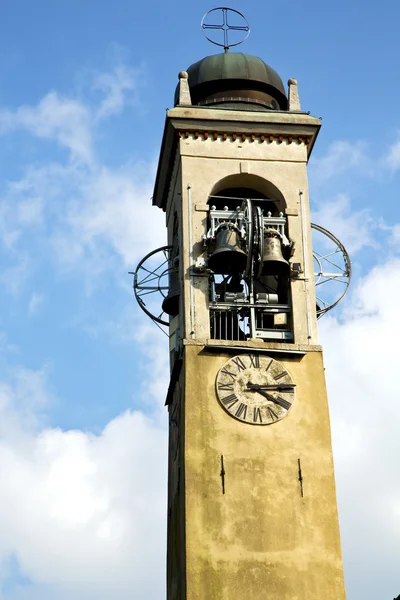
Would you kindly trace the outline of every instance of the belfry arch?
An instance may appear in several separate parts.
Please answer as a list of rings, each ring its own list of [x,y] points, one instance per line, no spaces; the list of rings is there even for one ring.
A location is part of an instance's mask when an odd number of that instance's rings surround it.
[[[265,200],[265,209],[270,210],[270,206],[267,206],[267,202],[273,203],[274,207],[277,212],[285,212],[286,206],[287,205],[282,193],[272,182],[257,175],[243,173],[226,176],[218,181],[213,187],[210,193],[208,203],[213,205],[213,198],[218,197],[247,198]]]
[[[210,339],[238,341],[253,338],[268,340],[293,340],[292,316],[289,277],[289,259],[292,245],[288,236],[287,220],[285,215],[286,203],[281,191],[268,180],[256,175],[241,173],[224,177],[214,185],[208,198],[208,227],[205,236],[205,262],[208,266],[209,294]]]

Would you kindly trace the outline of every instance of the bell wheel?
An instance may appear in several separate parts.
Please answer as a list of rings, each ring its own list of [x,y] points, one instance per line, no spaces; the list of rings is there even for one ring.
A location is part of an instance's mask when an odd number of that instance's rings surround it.
[[[317,317],[319,318],[336,306],[344,297],[348,290],[351,279],[351,263],[350,258],[343,244],[328,230],[316,224],[312,224],[314,271],[314,278],[317,309]]]
[[[133,285],[134,293],[137,301],[141,309],[154,321],[162,325],[169,326],[169,317],[162,308],[163,302],[168,293],[169,287],[169,276],[171,260],[172,246],[163,246],[147,254],[138,264],[134,272]]]

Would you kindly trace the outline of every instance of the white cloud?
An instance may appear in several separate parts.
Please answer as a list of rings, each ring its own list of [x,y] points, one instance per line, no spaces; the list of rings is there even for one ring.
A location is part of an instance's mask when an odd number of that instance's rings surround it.
[[[55,245],[61,243],[65,245],[65,237],[80,247],[80,252],[98,256],[101,260],[104,255],[104,245],[120,256],[125,265],[131,265],[161,242],[166,237],[162,213],[151,206],[153,169],[144,165],[127,165],[119,169],[111,170],[103,166],[86,174],[86,178],[81,180],[80,185],[74,200],[68,203],[64,222],[60,222],[60,230],[54,234]],[[60,258],[70,260],[71,256],[60,253]]]
[[[21,277],[13,280],[19,290],[18,280],[23,285],[26,272],[23,266],[31,261],[33,254],[37,259],[36,264],[51,261],[57,266],[85,276],[86,283],[91,286],[105,272],[128,272],[147,252],[163,244],[165,239],[164,214],[151,204],[152,183],[154,166],[139,163],[126,165],[113,169],[100,165],[85,166],[53,164],[28,169],[23,180],[10,186],[3,202],[3,220],[0,224],[0,231],[4,229],[3,243],[8,251],[12,250],[10,268],[15,270],[15,277],[21,270]]]
[[[29,246],[29,255],[38,254],[38,263],[50,261],[58,268],[68,270],[75,275],[84,276],[85,284],[92,287],[105,272],[128,273],[147,252],[164,243],[165,237],[164,214],[151,205],[153,166],[142,164],[127,164],[113,170],[102,165],[81,168],[75,165],[50,164],[36,169],[29,169],[18,187],[22,190],[20,197],[14,188],[12,197],[8,200],[9,211],[5,226],[9,234],[9,246],[26,254]],[[27,193],[44,200],[43,219],[47,226],[46,236],[38,224],[34,230],[31,224],[23,224],[16,216],[19,204],[27,202]]]
[[[340,321],[328,316],[321,321],[321,335],[325,350],[325,362],[330,402],[344,557],[348,575],[348,596],[358,598],[361,590],[371,590],[371,595],[362,595],[368,598],[391,598],[398,586],[398,571],[400,539],[400,476],[397,459],[400,454],[400,402],[396,375],[398,368],[398,341],[400,330],[396,300],[400,293],[400,259],[391,259],[385,264],[374,268],[352,291],[352,303]],[[362,576],[353,566],[355,562],[362,565]]]
[[[134,339],[141,349],[141,355],[143,359],[141,392],[144,405],[148,405],[158,398],[159,406],[163,405],[166,397],[169,381],[169,339],[147,317],[145,323],[141,317],[134,330]]]
[[[166,441],[164,400],[168,368],[168,351],[155,332],[140,341],[145,358],[141,367],[151,382],[137,391],[136,404],[144,404],[147,413],[129,410],[110,421],[98,436],[81,430],[66,431],[48,425],[45,415],[52,398],[48,390],[48,370],[37,372],[21,368],[0,384],[0,530],[0,595],[27,600],[50,598],[61,600],[125,598],[158,598],[164,595],[166,500]],[[161,212],[151,207],[151,195],[154,166],[132,161],[113,170],[97,161],[93,140],[101,120],[122,110],[136,92],[136,73],[119,65],[112,73],[99,75],[94,85],[101,98],[93,104],[79,97],[50,92],[35,105],[0,111],[0,131],[3,135],[21,129],[38,139],[45,139],[69,150],[64,161],[28,165],[22,178],[8,183],[0,200],[0,231],[6,265],[0,278],[15,293],[36,270],[53,264],[59,273],[60,266],[69,265],[73,274],[98,276],[106,271],[125,271],[164,238]],[[28,312],[35,315],[45,298],[33,284],[27,300]],[[30,580],[31,584],[18,588],[20,578]],[[14,591],[3,592],[10,583]]]
[[[349,253],[353,254],[368,246],[372,247],[376,246],[376,229],[380,227],[384,227],[382,223],[371,217],[369,209],[352,210],[349,198],[344,194],[339,194],[334,197],[317,204],[316,209],[312,211],[312,221],[317,224],[328,229],[341,241]]]
[[[44,297],[43,294],[38,294],[40,293],[33,292],[31,295],[28,306],[28,311],[30,315],[36,315],[40,310],[43,305],[44,301]]]
[[[348,193],[337,192],[337,183],[343,185],[342,177],[346,174],[358,175],[358,181],[361,177],[378,180],[381,176],[383,169],[377,169],[376,165],[382,163],[382,159],[378,158],[374,161],[369,153],[366,144],[362,142],[336,141],[331,144],[324,155],[320,157],[314,155],[310,165],[309,174],[312,200],[314,195],[318,200],[311,203],[313,222],[324,227],[334,234],[343,244],[351,256],[367,247],[376,248],[382,243],[386,244],[388,236],[381,235],[390,233],[392,228],[384,222],[383,218],[376,214],[376,202],[370,206],[366,205],[364,197],[361,209],[354,209],[352,205],[355,201],[351,199]],[[331,190],[331,182],[335,178],[335,191]],[[346,183],[345,190],[350,186]]]
[[[0,411],[1,415],[0,424],[0,444],[4,443],[9,444],[17,444],[21,437],[23,431],[30,431],[36,427],[39,423],[44,410],[52,403],[52,397],[46,383],[49,369],[47,367],[39,371],[35,371],[21,367],[11,370],[6,381],[0,381]]]
[[[12,263],[1,271],[0,272],[0,281],[4,290],[13,295],[18,295],[21,291],[28,280],[32,275],[34,268],[31,260],[28,254],[24,253],[15,253],[12,257]]]
[[[325,155],[321,157],[313,156],[310,166],[310,177],[314,184],[324,184],[334,177],[348,170],[355,170],[360,169],[371,172],[373,166],[371,160],[367,155],[365,142],[350,142],[346,140],[337,140],[330,145]]]
[[[135,370],[140,372],[142,382],[138,391],[143,407],[147,409],[151,408],[153,417],[164,419],[165,413],[164,403],[169,383],[169,343],[168,328],[164,327],[158,328],[140,309],[132,296],[132,301],[113,319],[103,319],[99,320],[95,317],[88,323],[87,317],[84,323],[79,323],[79,327],[83,328],[89,335],[97,340],[106,337],[114,343],[121,344],[128,344],[133,352],[134,348],[141,349],[135,360]]]
[[[21,224],[24,225],[41,222],[43,214],[43,201],[41,198],[37,198],[31,197],[21,202],[18,206],[18,219]]]
[[[383,160],[384,165],[385,165],[394,171],[398,170],[400,167],[400,139],[399,139],[391,145]]]
[[[133,97],[131,101],[133,101],[135,90],[139,83],[140,72],[132,69],[124,65],[118,65],[112,73],[102,73],[97,76],[93,84],[93,89],[102,91],[104,96],[102,101],[96,112],[96,119],[101,119],[116,113],[120,112],[125,105],[127,93],[130,93]]]
[[[31,240],[31,235],[36,235],[38,239],[42,239],[42,230],[44,222],[44,198],[37,196],[32,188],[28,187],[26,180],[15,183],[11,183],[6,186],[6,191],[0,199],[0,250],[2,246],[6,259],[0,275],[0,280],[6,290],[14,294],[19,293],[32,271],[32,246],[30,241],[28,249],[25,240]]]
[[[26,131],[37,137],[55,142],[68,150],[72,159],[85,164],[91,164],[95,159],[93,143],[93,135],[97,122],[106,117],[121,112],[130,94],[134,99],[134,92],[137,85],[137,72],[124,65],[116,65],[112,71],[96,75],[92,90],[100,90],[101,98],[98,105],[92,106],[87,102],[75,96],[62,95],[58,92],[53,90],[48,93],[35,105],[21,106],[14,110],[0,109],[0,134],[7,134],[16,130],[21,129]]]
[[[23,192],[20,201],[14,202],[16,196],[10,189],[6,197],[0,198],[0,239],[4,248],[9,250],[13,249],[20,238],[24,229],[34,226],[40,223],[43,207],[41,199],[37,198],[31,198]],[[17,197],[21,193],[18,192]]]
[[[48,400],[44,374],[25,370],[18,373],[12,384],[3,384],[0,390],[0,468],[2,475],[0,521],[0,571],[3,582],[7,580],[12,556],[18,557],[19,571],[33,583],[23,588],[23,596],[26,600],[40,597],[96,599],[123,598],[157,598],[163,595],[166,477],[166,431],[143,413],[128,411],[112,420],[98,436],[78,430],[66,431],[41,425],[36,414]]]
[[[136,92],[138,72],[119,64],[112,72],[96,75],[94,87],[101,92],[101,98],[93,105],[76,97],[63,97],[56,92],[49,93],[35,106],[20,107],[13,111],[0,110],[0,134],[20,128],[39,138],[46,138],[67,148],[73,160],[27,165],[24,176],[20,180],[8,182],[0,202],[0,236],[9,260],[7,280],[3,272],[1,278],[14,293],[20,290],[29,275],[27,265],[32,264],[39,265],[51,259],[58,266],[84,273],[86,285],[90,287],[97,278],[106,271],[122,269],[132,268],[144,254],[164,242],[165,236],[162,212],[150,205],[155,165],[132,160],[118,167],[110,168],[96,160],[93,148],[93,135],[101,119],[121,111],[128,102],[132,102]]]
[[[4,331],[0,330],[0,355],[4,357],[5,356],[17,352],[18,350],[17,346],[9,341],[7,334]]]
[[[85,162],[91,162],[93,152],[90,125],[91,118],[89,109],[78,100],[64,97],[53,91],[43,97],[36,106],[21,106],[16,111],[0,110],[0,133],[7,133],[16,129],[25,129],[37,137],[56,141],[71,152],[71,155]]]
[[[390,243],[392,245],[392,249],[394,253],[399,253],[400,249],[400,225],[398,224],[392,228]]]

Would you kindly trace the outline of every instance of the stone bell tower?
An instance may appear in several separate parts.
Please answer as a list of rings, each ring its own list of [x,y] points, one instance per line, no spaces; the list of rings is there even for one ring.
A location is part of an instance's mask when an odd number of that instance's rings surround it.
[[[278,74],[259,57],[227,52],[206,57],[179,74],[174,106],[167,114],[155,187],[153,203],[165,212],[169,247],[169,290],[162,307],[169,316],[171,379],[166,401],[169,412],[168,550],[167,596],[169,600],[345,600],[328,407],[322,353],[317,340],[317,318],[307,176],[307,164],[320,127],[320,120],[301,111],[295,79],[289,80],[288,95]]]

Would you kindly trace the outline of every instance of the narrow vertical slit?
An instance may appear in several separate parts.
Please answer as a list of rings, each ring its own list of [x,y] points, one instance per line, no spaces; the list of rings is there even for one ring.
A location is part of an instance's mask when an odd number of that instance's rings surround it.
[[[225,456],[221,455],[221,471],[220,471],[222,490],[222,494],[225,494],[225,476],[224,461],[224,457]]]
[[[299,457],[298,459],[298,478],[300,487],[300,491],[301,497],[304,497],[303,480],[301,466],[301,462]]]

